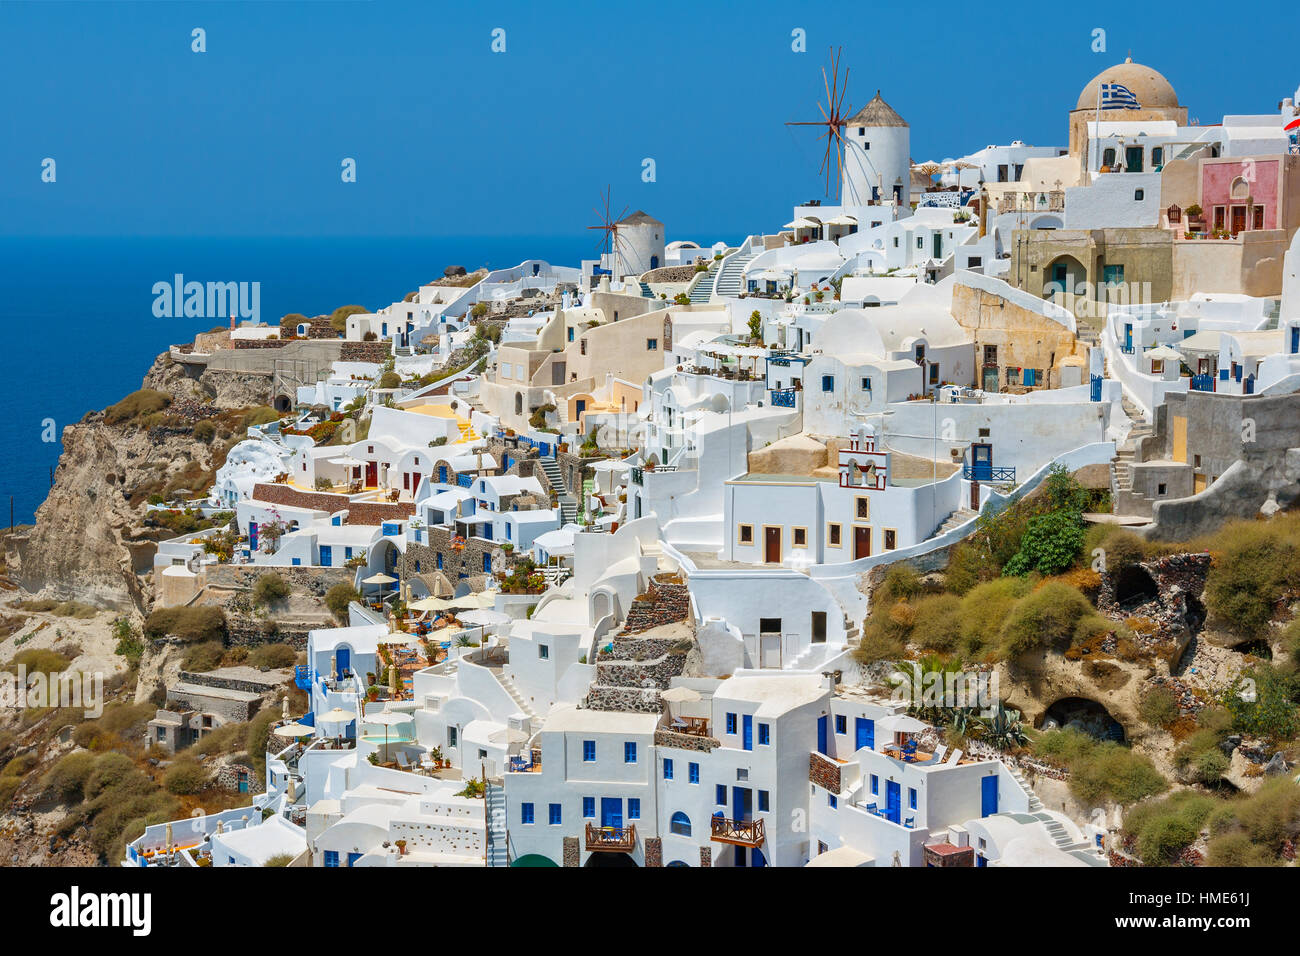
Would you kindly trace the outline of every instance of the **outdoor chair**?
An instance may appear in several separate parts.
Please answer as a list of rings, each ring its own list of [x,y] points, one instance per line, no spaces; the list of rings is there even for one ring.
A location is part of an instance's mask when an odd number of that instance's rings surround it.
[[[914,817],[909,817],[905,819],[904,824],[905,828],[912,829],[914,828]]]

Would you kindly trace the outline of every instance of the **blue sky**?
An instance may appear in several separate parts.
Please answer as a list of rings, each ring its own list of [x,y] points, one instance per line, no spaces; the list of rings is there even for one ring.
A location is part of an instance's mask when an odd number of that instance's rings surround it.
[[[188,236],[570,234],[590,224],[598,193],[610,183],[616,207],[644,208],[666,222],[671,235],[711,240],[778,224],[795,201],[823,194],[815,132],[785,128],[784,120],[816,118],[828,46],[838,45],[851,72],[847,102],[860,107],[877,89],[911,124],[914,159],[940,159],[1017,138],[1036,145],[1065,145],[1067,113],[1087,79],[1127,54],[1164,72],[1193,116],[1209,124],[1229,113],[1270,112],[1300,79],[1291,67],[1294,38],[1284,29],[1254,31],[1249,55],[1208,55],[1206,24],[1222,17],[1222,6],[1198,0],[1066,12],[1044,3],[1005,18],[953,4],[811,3],[458,3],[381,0],[266,0],[262,2],[161,2],[0,0],[0,235],[184,235]],[[1284,21],[1283,5],[1255,3],[1248,18],[1254,24]],[[206,29],[208,53],[190,52],[192,28]],[[358,182],[340,182],[342,158],[357,160]],[[57,183],[39,181],[44,157],[57,161]],[[806,30],[808,52],[791,52],[791,30]],[[1107,53],[1091,51],[1093,28],[1107,30]],[[506,29],[506,53],[491,52],[491,30]],[[657,182],[640,181],[645,156],[656,160]]]

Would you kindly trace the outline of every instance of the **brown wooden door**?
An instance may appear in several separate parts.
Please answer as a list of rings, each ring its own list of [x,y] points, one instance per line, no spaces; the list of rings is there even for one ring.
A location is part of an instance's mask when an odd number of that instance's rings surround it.
[[[780,527],[764,527],[765,541],[765,563],[780,563],[782,559],[782,531]]]
[[[854,526],[854,558],[857,559],[871,556],[871,531],[870,527]]]
[[[378,482],[377,473],[377,462],[372,462],[366,463],[366,482],[367,486],[377,486]]]
[[[1245,230],[1246,226],[1246,206],[1233,206],[1231,212],[1231,233],[1235,235]]]
[[[980,511],[979,499],[980,497],[979,482],[971,482],[971,486],[970,509],[974,511]]]

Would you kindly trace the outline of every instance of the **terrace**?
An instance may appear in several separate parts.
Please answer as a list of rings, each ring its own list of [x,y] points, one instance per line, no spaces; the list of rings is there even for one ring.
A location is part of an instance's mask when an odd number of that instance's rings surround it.
[[[742,820],[729,819],[719,815],[711,817],[711,830],[710,837],[712,841],[753,848],[761,846],[765,841],[765,821],[761,818]]]
[[[585,844],[588,852],[620,852],[627,853],[635,850],[636,840],[636,824],[630,824],[624,827],[605,827],[587,823],[585,829]]]

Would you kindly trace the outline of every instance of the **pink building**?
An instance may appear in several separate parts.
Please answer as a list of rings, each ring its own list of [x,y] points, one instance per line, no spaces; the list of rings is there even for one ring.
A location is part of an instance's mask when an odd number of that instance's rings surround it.
[[[1285,229],[1290,235],[1300,223],[1300,158],[1283,155],[1274,156],[1205,158],[1201,162],[1200,205],[1211,228],[1225,230],[1234,235],[1244,231]]]

